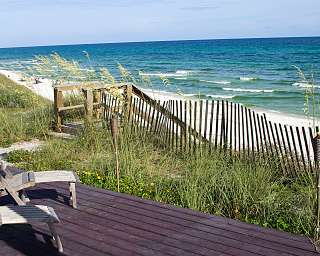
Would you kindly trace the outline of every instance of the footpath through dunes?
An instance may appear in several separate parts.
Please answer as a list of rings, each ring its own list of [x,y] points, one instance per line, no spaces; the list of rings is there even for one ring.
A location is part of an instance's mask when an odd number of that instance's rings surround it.
[[[71,208],[65,200],[70,195],[67,186],[61,183],[53,183],[28,190],[27,193],[33,204],[44,204],[54,208],[61,221],[57,227],[57,231],[61,237],[64,248],[64,255],[92,255],[96,256],[103,255],[125,256],[130,255],[208,255],[249,256],[253,255],[268,256],[312,256],[319,255],[316,251],[314,246],[308,238],[233,220],[160,203],[128,195],[83,185],[77,185],[78,209]],[[18,256],[29,255],[58,255],[56,250],[49,238],[48,230],[40,225],[19,225],[13,226],[0,226],[0,255],[14,255]],[[0,203],[3,204],[12,203],[8,197]]]

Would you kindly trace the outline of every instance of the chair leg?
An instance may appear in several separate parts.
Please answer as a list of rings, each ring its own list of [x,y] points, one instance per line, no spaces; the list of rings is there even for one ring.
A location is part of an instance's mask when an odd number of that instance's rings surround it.
[[[63,248],[61,240],[57,232],[56,231],[54,224],[55,223],[48,223],[49,229],[57,245],[58,251],[61,253],[63,253]]]
[[[70,203],[71,203],[73,208],[77,208],[77,202],[75,182],[71,182],[69,183],[70,199]]]
[[[19,193],[19,195],[21,199],[24,203],[26,203],[30,202],[30,200],[27,195],[25,191],[26,190],[21,190]]]

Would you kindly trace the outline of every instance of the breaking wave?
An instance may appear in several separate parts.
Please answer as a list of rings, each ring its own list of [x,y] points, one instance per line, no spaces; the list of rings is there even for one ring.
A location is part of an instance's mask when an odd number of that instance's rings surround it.
[[[200,80],[200,82],[210,83],[217,84],[223,84],[224,85],[231,84],[231,82],[229,81],[218,81],[204,80]]]
[[[236,88],[223,88],[223,90],[228,91],[243,92],[259,93],[270,93],[275,91],[271,89],[252,89]]]
[[[260,78],[254,77],[240,77],[238,78],[242,81],[250,81],[257,80]]]
[[[166,77],[185,77],[191,74],[191,73],[195,73],[197,71],[187,70],[178,70],[175,72],[169,72],[163,73],[159,72],[139,72],[139,75],[144,76],[149,76]]]
[[[320,88],[320,86],[318,85],[311,84],[307,82],[298,82],[294,83],[291,85],[300,87],[305,88]]]

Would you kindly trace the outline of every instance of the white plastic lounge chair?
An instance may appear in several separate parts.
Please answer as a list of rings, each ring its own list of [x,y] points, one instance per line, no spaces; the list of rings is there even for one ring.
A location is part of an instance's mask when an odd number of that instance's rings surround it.
[[[60,222],[53,208],[47,206],[39,205],[23,205],[21,206],[0,206],[0,225],[16,224],[20,224],[45,223],[47,224],[52,235],[56,243],[59,252],[63,252],[62,244],[59,236],[55,228],[55,224]]]
[[[65,171],[61,170],[38,172],[21,172],[13,175],[7,168],[6,164],[2,161],[0,171],[0,196],[10,194],[17,203],[18,205],[22,205],[29,201],[24,191],[25,187],[26,188],[32,187],[39,183],[60,182],[69,182],[70,202],[73,208],[77,208],[77,201],[75,183],[79,182],[79,178],[75,172],[71,171]]]

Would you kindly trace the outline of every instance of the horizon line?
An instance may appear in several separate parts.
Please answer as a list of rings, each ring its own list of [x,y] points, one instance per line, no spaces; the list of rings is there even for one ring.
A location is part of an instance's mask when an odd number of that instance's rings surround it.
[[[10,49],[23,48],[44,47],[57,47],[61,46],[88,45],[93,45],[114,44],[120,44],[141,43],[148,43],[169,42],[173,42],[194,41],[209,41],[230,40],[238,40],[259,39],[275,39],[296,38],[315,38],[320,37],[320,35],[314,35],[310,36],[288,36],[266,37],[246,37],[224,38],[218,38],[196,39],[186,39],[164,40],[158,40],[136,41],[123,41],[99,42],[91,43],[93,42],[83,43],[73,43],[63,44],[65,43],[60,44],[38,45],[17,46],[9,47],[0,47],[0,49]]]

